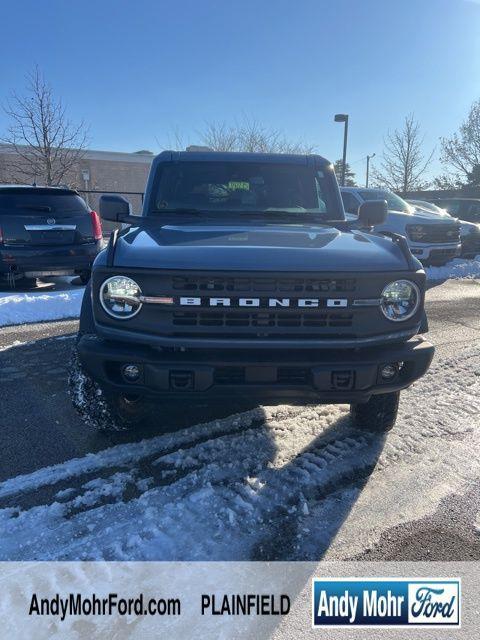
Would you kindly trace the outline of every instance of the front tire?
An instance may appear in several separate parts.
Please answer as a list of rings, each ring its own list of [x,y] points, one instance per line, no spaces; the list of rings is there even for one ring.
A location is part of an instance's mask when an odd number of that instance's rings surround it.
[[[84,271],[80,272],[78,277],[79,277],[81,282],[83,285],[87,285],[90,280],[91,275],[91,271]]]
[[[102,389],[94,379],[84,369],[79,358],[78,351],[74,346],[71,359],[68,384],[69,384],[69,392],[74,407],[84,422],[100,431],[122,431],[131,429],[145,422],[150,414],[150,405],[140,396],[125,396],[109,393]]]
[[[353,404],[350,407],[350,413],[352,421],[355,427],[364,430],[374,432],[386,432],[391,430],[395,424],[399,407],[400,391],[372,396],[369,401],[365,403]]]

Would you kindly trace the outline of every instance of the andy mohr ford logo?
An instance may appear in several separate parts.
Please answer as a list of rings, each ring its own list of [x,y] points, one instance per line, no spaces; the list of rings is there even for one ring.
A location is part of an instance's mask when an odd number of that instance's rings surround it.
[[[391,578],[314,578],[312,588],[312,621],[313,627],[414,627],[434,626],[439,627],[459,627],[461,623],[461,582],[459,578],[442,579],[428,578]]]

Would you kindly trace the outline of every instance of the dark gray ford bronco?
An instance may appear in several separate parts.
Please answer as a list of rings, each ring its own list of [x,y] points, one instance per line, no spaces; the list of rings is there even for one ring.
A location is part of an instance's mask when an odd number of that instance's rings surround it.
[[[301,399],[312,403],[350,403],[353,422],[359,429],[388,430],[395,423],[400,391],[427,372],[435,348],[419,335],[428,330],[424,310],[425,273],[401,236],[374,233],[371,228],[385,219],[385,201],[365,201],[354,224],[347,222],[332,165],[320,156],[200,152],[162,152],[152,164],[141,217],[131,215],[129,202],[120,196],[102,196],[99,210],[104,219],[124,223],[124,230],[112,234],[107,248],[97,257],[84,297],[70,383],[74,403],[85,419],[102,428],[128,427],[142,420],[155,403],[212,399],[240,394],[259,401]]]

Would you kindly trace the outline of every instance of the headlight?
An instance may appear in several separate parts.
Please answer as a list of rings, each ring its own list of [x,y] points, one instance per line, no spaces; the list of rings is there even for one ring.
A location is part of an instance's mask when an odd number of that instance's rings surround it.
[[[113,276],[104,281],[100,289],[99,297],[101,305],[108,315],[117,319],[128,319],[133,317],[140,311],[142,304],[140,301],[141,291],[139,286],[135,281],[128,277],[122,276]]]
[[[386,318],[392,321],[404,321],[409,319],[417,312],[420,302],[420,290],[416,284],[407,280],[398,280],[388,284],[383,290],[381,301],[381,309]]]

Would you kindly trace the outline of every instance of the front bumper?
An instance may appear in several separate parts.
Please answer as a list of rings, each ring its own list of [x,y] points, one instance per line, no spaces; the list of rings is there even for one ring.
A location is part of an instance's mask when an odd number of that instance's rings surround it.
[[[475,257],[480,254],[480,233],[475,233],[466,235],[461,237],[462,243],[461,255],[464,257]]]
[[[104,241],[100,240],[96,242],[74,245],[31,247],[0,246],[0,277],[13,272],[18,274],[53,273],[57,272],[62,274],[75,272],[90,269],[96,256],[103,249]]]
[[[82,336],[78,343],[79,356],[84,368],[105,388],[116,393],[168,399],[231,398],[233,394],[261,400],[269,398],[285,399],[300,398],[316,402],[337,403],[365,402],[373,395],[391,392],[406,388],[426,372],[433,358],[434,347],[421,337],[415,337],[402,344],[357,349],[294,351],[289,349],[267,350],[237,350],[200,349],[183,352],[157,349],[139,345],[107,341],[91,334]],[[126,382],[121,370],[125,364],[139,364],[141,374],[138,382]],[[401,362],[394,379],[387,381],[382,379],[380,372],[382,365]]]
[[[439,264],[448,262],[450,260],[460,255],[461,251],[461,244],[435,244],[427,245],[416,243],[409,241],[409,247],[412,254],[422,262],[430,262]]]

